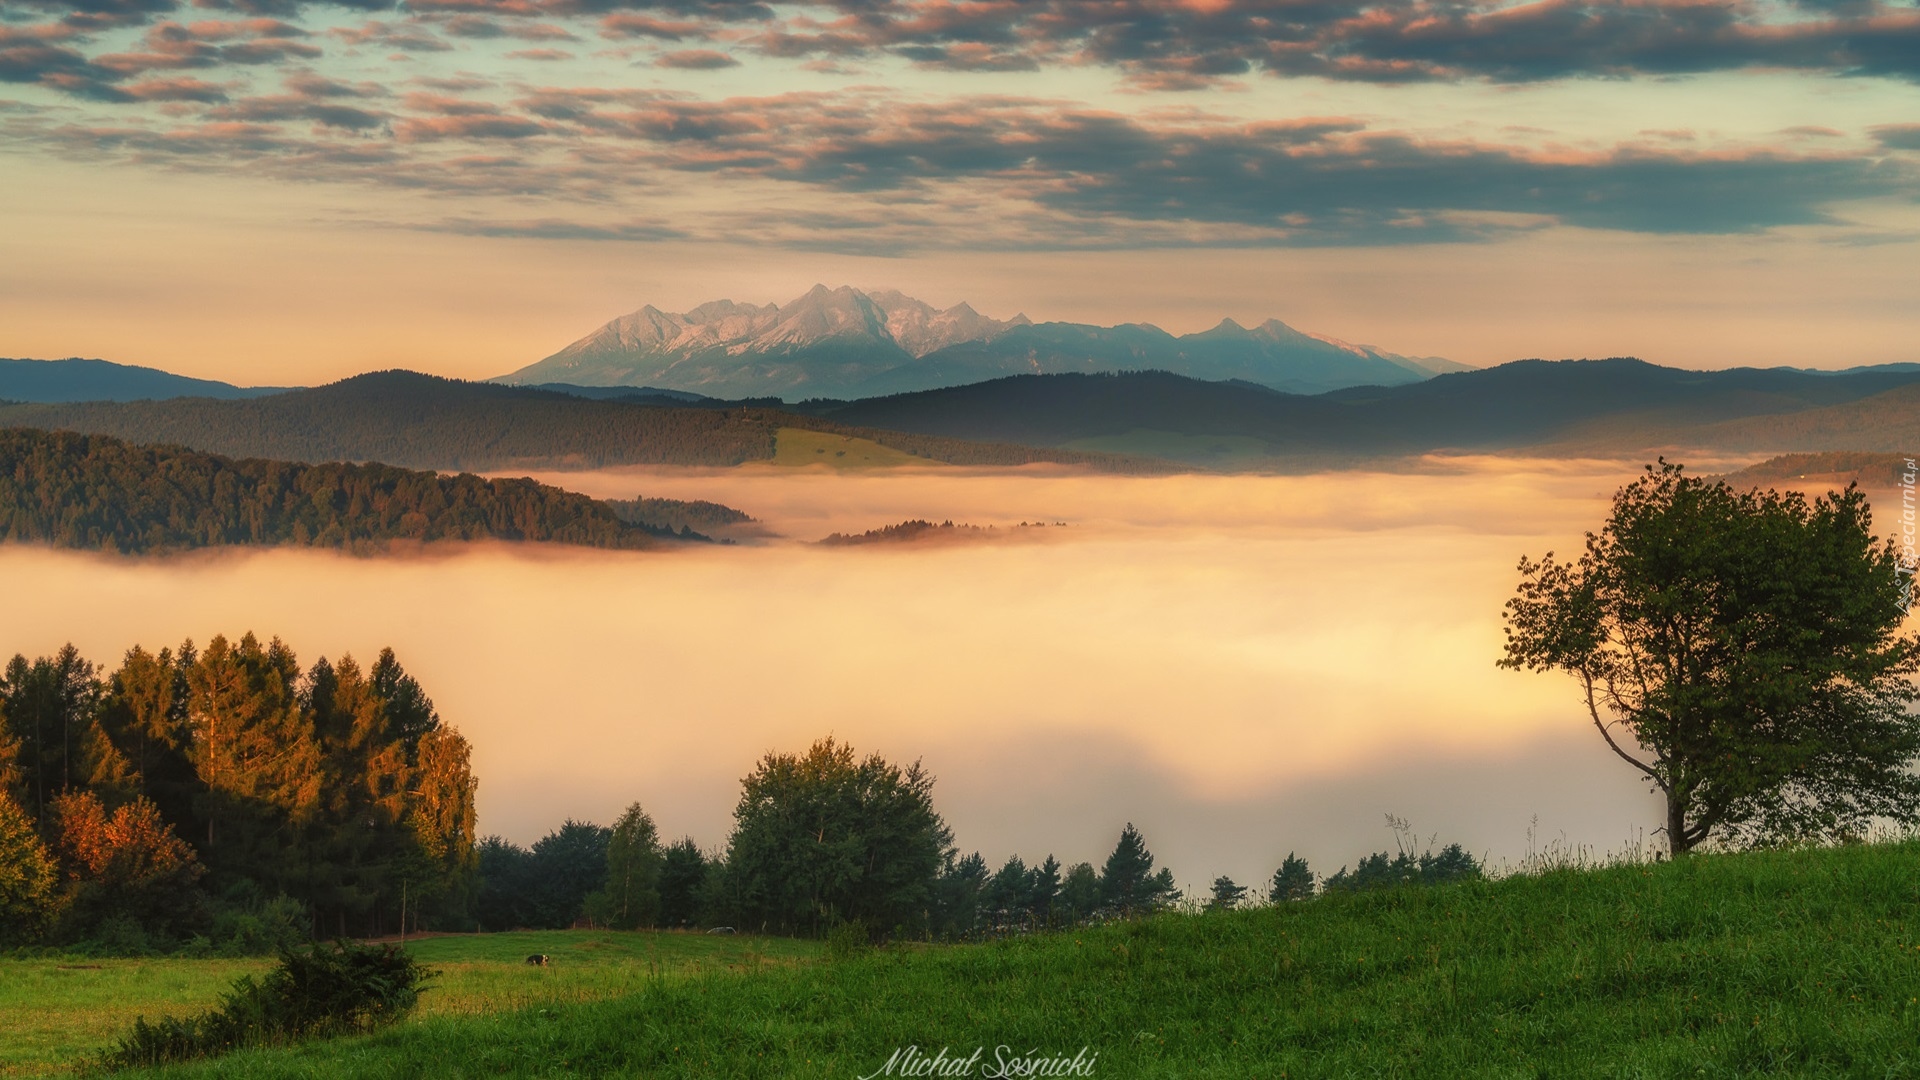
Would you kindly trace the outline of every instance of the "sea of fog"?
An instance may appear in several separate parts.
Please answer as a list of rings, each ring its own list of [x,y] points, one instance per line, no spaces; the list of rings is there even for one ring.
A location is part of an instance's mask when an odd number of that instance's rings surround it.
[[[638,799],[670,836],[723,845],[742,778],[767,750],[798,750],[828,734],[899,761],[921,758],[937,777],[936,800],[964,851],[1100,862],[1130,820],[1180,883],[1201,891],[1218,873],[1257,884],[1292,850],[1324,872],[1395,843],[1386,814],[1501,863],[1552,843],[1618,851],[1644,838],[1658,820],[1654,799],[1593,732],[1570,679],[1495,669],[1519,555],[1576,550],[1634,464],[1477,459],[1421,462],[1404,472],[1152,478],[933,470],[862,475],[748,469],[545,474],[540,478],[599,496],[706,498],[747,510],[785,540],[621,554],[490,543],[385,559],[277,549],[137,561],[8,545],[0,550],[0,648],[39,655],[72,641],[92,660],[115,663],[125,648],[252,632],[282,637],[306,662],[390,645],[474,746],[482,830],[529,843],[568,817],[605,823]],[[1067,523],[988,542],[827,548],[805,542],[914,518],[1009,526],[1024,520]]]

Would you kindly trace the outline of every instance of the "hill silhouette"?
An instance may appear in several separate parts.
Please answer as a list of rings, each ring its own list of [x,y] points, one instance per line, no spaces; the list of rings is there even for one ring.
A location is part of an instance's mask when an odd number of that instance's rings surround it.
[[[413,468],[445,470],[503,470],[525,468],[591,468],[637,464],[728,466],[773,459],[779,430],[804,428],[869,439],[929,462],[997,466],[1052,462],[1112,471],[1166,471],[1162,462],[1067,450],[998,445],[921,434],[863,430],[828,418],[754,407],[682,407],[646,402],[593,400],[565,393],[455,380],[401,370],[360,375],[331,385],[236,402],[197,398],[125,403],[20,404],[0,406],[0,426],[71,430],[146,443],[169,443],[214,453],[307,462],[378,461]]]

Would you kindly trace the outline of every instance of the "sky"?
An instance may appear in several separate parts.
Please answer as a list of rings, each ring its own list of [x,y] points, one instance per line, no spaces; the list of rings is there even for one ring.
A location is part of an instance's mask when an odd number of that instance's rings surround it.
[[[482,378],[524,366],[642,303],[678,311],[715,298],[784,303],[816,283],[897,288],[941,306],[966,300],[990,316],[1156,324],[1178,333],[1266,318],[1399,352],[1487,364],[1523,357],[1633,355],[1685,367],[1909,361],[1920,318],[1912,268],[1920,262],[1920,7],[1877,0],[1553,0],[1524,4],[1385,0],[850,0],[801,5],[723,0],[0,0],[0,356],[97,356],[249,384],[306,384],[391,365]]]

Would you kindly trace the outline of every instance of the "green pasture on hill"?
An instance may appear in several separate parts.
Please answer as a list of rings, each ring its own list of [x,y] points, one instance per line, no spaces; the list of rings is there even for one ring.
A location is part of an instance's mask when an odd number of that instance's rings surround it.
[[[438,971],[412,1022],[593,1001],[633,994],[653,982],[705,975],[764,971],[823,954],[818,942],[748,936],[596,931],[528,931],[515,933],[431,936],[408,941],[407,948]],[[272,959],[103,958],[0,958],[0,1076],[32,1076],[69,1071],[71,1063],[112,1043],[138,1016],[187,1015],[211,1007],[237,976],[262,974],[274,965]],[[525,958],[538,952],[551,957],[547,967],[528,966]]]
[[[901,466],[936,467],[944,463],[909,454],[866,439],[820,431],[785,427],[777,430],[772,465],[789,467],[824,466],[836,470],[882,468]]]
[[[1197,1078],[1395,1076],[1563,1077],[1920,1076],[1920,843],[1818,850],[1767,851],[1327,897],[1299,904],[1213,915],[1180,914],[976,946],[889,948],[820,962],[730,965],[686,978],[640,980],[630,994],[576,1004],[535,1004],[484,1017],[437,1010],[375,1036],[256,1051],[165,1071],[168,1075],[262,1077],[578,1076],[849,1078],[874,1074],[900,1046],[1045,1054],[1098,1053],[1095,1076]]]

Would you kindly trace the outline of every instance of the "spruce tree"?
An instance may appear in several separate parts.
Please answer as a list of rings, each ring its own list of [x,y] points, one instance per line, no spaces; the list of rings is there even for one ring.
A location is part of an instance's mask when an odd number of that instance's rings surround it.
[[[1238,885],[1230,877],[1223,875],[1214,880],[1211,887],[1211,895],[1206,905],[1207,911],[1219,911],[1230,910],[1240,905],[1247,895],[1246,887]]]
[[[1154,857],[1147,848],[1141,835],[1130,822],[1125,826],[1113,852],[1109,855],[1100,876],[1101,902],[1106,909],[1124,917],[1154,912],[1178,900],[1180,893],[1174,886],[1170,870],[1153,871]]]
[[[1269,902],[1278,903],[1311,899],[1315,892],[1315,876],[1309,867],[1307,861],[1290,852],[1275,872],[1270,885]]]

